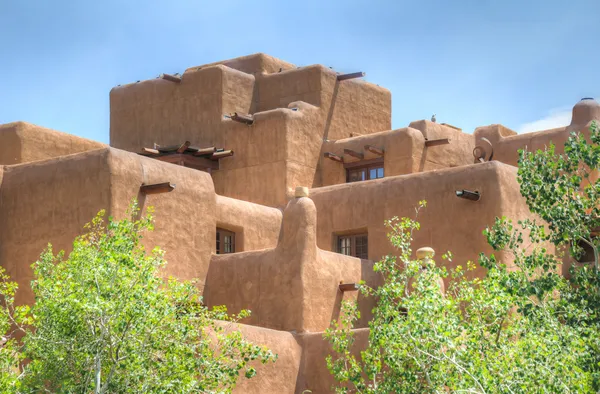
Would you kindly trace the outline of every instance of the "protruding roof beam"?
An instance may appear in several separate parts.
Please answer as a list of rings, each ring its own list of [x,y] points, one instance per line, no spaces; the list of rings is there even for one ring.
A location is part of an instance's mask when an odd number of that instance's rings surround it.
[[[338,81],[342,81],[350,79],[361,78],[365,76],[366,74],[363,72],[357,72],[353,73],[341,74],[337,75],[337,79]]]
[[[337,162],[344,163],[343,158],[330,152],[325,152],[324,155],[324,157]]]
[[[180,83],[181,81],[181,77],[164,73],[160,75],[160,78],[168,81],[176,83]]]
[[[455,192],[457,197],[470,200],[473,201],[479,201],[481,197],[480,193],[477,191],[462,190],[458,190]]]
[[[233,156],[234,152],[233,150],[223,150],[225,151],[221,151],[213,153],[211,157],[209,157],[213,160],[217,160],[226,157]]]
[[[370,145],[366,145],[365,144],[364,149],[370,152],[379,156],[384,156],[384,151],[382,148],[378,148],[374,146]]]
[[[240,114],[236,112],[235,112],[233,116],[231,116],[231,119],[235,121],[249,125],[253,124],[254,120],[252,116],[253,115],[244,114]]]
[[[186,141],[175,151],[178,153],[184,153],[191,144],[191,142],[190,141]]]
[[[359,152],[354,151],[350,149],[346,149],[345,147],[344,152],[344,154],[347,154],[360,160],[363,160],[364,158],[364,154]]]
[[[352,291],[356,291],[359,289],[359,285],[355,283],[340,283],[339,285],[339,289],[341,292]]]
[[[145,154],[152,155],[159,155],[160,153],[161,152],[155,149],[149,148],[143,148],[142,153],[142,154],[147,155]]]
[[[141,193],[146,194],[152,194],[165,193],[173,191],[175,189],[175,185],[170,183],[171,182],[166,182],[162,183],[143,185],[141,185],[140,190]]]
[[[207,156],[211,155],[217,151],[218,150],[214,147],[208,147],[210,148],[206,148],[198,149],[194,154],[194,156]]]
[[[434,146],[442,145],[451,143],[450,142],[450,139],[446,138],[442,138],[444,139],[426,140],[425,142],[425,146],[429,147]]]

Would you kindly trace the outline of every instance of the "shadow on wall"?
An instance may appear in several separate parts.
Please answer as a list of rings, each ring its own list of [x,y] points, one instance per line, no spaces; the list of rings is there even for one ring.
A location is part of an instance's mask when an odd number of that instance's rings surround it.
[[[22,146],[21,139],[18,134],[16,128],[16,123],[9,124],[0,126],[0,165],[8,165],[21,163],[22,157]]]

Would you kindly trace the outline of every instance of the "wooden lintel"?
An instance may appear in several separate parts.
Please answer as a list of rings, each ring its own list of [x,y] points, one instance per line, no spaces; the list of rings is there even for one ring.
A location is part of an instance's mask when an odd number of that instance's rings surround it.
[[[382,148],[378,148],[374,146],[370,145],[366,145],[365,144],[364,149],[370,152],[379,156],[384,156],[384,151]]]
[[[175,151],[178,153],[184,153],[190,145],[191,143],[190,141],[186,141]]]
[[[344,162],[343,157],[341,157],[330,152],[325,152],[324,155],[324,157],[334,161],[342,163]]]
[[[368,166],[375,165],[379,165],[383,166],[384,162],[384,158],[382,157],[378,157],[376,158],[358,161],[344,163],[344,168],[349,169]]]
[[[216,152],[218,150],[214,147],[210,147],[208,148],[201,148],[197,150],[194,154],[194,156],[205,156],[209,155],[209,156]]]
[[[354,72],[356,73],[341,74],[337,75],[337,80],[340,81],[351,79],[360,78],[364,77],[366,74],[363,72]]]
[[[146,194],[152,194],[165,193],[173,191],[175,189],[175,185],[170,183],[171,182],[164,182],[164,183],[141,185],[140,190],[141,193]]]
[[[161,153],[158,150],[150,148],[143,148],[142,153],[140,154],[158,155]]]
[[[231,119],[235,121],[249,125],[253,124],[254,120],[252,116],[253,115],[241,114],[236,112],[232,117],[231,115]]]
[[[442,138],[444,139],[426,140],[425,142],[425,146],[429,147],[434,146],[442,145],[451,143],[450,142],[450,139],[446,138]]]
[[[352,291],[356,291],[359,289],[359,285],[355,283],[345,283],[343,284],[339,284],[339,289],[341,292]]]
[[[232,150],[226,150],[222,151],[213,153],[210,159],[214,160],[218,160],[222,158],[229,157],[234,155],[234,151]]]
[[[350,149],[346,149],[345,147],[344,152],[345,156],[347,154],[360,160],[363,160],[364,158],[364,154],[359,152],[354,151]]]
[[[160,78],[171,82],[180,83],[181,81],[181,77],[175,75],[165,74],[161,74]]]

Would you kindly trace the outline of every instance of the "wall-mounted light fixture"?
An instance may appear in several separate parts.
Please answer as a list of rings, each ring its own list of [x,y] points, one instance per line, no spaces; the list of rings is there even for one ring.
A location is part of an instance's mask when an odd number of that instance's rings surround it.
[[[462,190],[458,190],[455,192],[457,197],[470,200],[473,201],[479,201],[481,196],[479,192],[477,191]]]

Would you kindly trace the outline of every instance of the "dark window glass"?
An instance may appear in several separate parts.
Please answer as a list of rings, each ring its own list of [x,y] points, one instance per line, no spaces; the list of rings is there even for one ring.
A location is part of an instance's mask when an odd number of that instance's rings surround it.
[[[356,243],[355,250],[355,257],[357,257],[363,259],[367,259],[368,257],[368,239],[367,235],[364,235],[360,236],[356,236],[355,239]]]
[[[345,255],[351,255],[351,237],[339,237],[338,240],[338,252]]]
[[[341,254],[357,257],[363,259],[368,259],[368,235],[364,234],[359,235],[346,235],[337,237],[337,252]]]
[[[384,169],[382,164],[374,164],[376,165],[364,166],[366,167],[351,168],[347,169],[347,182],[355,182],[375,179],[384,178]]]
[[[581,263],[589,263],[594,262],[595,258],[594,256],[594,252],[591,246],[590,246],[586,243],[582,241],[578,241],[578,245],[582,250],[581,255],[576,258],[576,262],[577,261]]]
[[[366,180],[366,171],[363,167],[363,169],[356,169],[348,170],[348,182],[355,182],[362,181]]]

